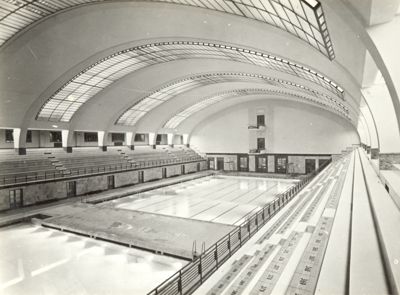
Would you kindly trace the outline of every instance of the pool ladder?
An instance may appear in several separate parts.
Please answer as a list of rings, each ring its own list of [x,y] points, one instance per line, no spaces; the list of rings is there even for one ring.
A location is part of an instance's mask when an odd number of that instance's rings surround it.
[[[197,252],[197,241],[195,240],[193,241],[192,250],[192,254],[193,260],[195,260],[201,256],[205,251],[205,242],[203,242],[201,248],[201,253]]]

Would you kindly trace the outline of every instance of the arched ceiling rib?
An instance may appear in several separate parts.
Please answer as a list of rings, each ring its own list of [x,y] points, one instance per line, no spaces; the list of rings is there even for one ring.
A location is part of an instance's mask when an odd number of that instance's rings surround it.
[[[167,84],[141,99],[123,113],[116,122],[117,125],[134,126],[143,116],[152,111],[156,107],[178,95],[192,89],[203,86],[218,83],[241,81],[249,81],[277,87],[301,92],[315,98],[318,103],[324,104],[340,114],[349,120],[349,109],[343,102],[324,94],[301,85],[280,79],[273,78],[264,76],[244,73],[214,73],[206,74],[196,75]]]
[[[282,95],[290,97],[293,97],[302,101],[307,101],[311,102],[331,111],[343,117],[349,118],[340,111],[335,109],[328,105],[324,102],[317,99],[312,99],[308,97],[302,95],[296,94],[281,90],[260,89],[254,88],[247,89],[245,88],[222,92],[203,99],[200,101],[178,112],[169,119],[163,126],[164,128],[173,129],[177,128],[182,122],[197,112],[202,110],[224,100],[239,97],[254,95]]]
[[[79,108],[87,101],[105,88],[123,77],[147,66],[182,59],[191,59],[212,58],[252,64],[279,71],[296,76],[315,83],[323,87],[342,99],[344,95],[343,89],[330,79],[306,67],[272,55],[238,47],[220,44],[205,42],[183,41],[170,41],[143,45],[120,51],[99,60],[76,75],[51,96],[43,106],[37,115],[36,119],[58,122],[68,122]]]
[[[335,56],[330,38],[321,3],[317,0],[263,0],[190,0],[147,0],[150,2],[164,2],[199,7],[223,12],[256,20],[269,24],[284,30],[303,40],[318,50],[332,60]],[[113,0],[72,0],[68,1],[62,0],[0,0],[0,46],[4,44],[7,40],[30,25],[42,19],[65,9],[78,6],[84,4],[106,2]]]

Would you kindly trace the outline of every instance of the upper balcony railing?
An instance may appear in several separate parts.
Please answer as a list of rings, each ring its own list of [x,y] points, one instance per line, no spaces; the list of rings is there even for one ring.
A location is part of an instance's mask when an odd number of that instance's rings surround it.
[[[54,180],[80,176],[84,176],[107,173],[114,172],[134,170],[161,166],[166,165],[181,164],[199,161],[204,161],[203,157],[197,156],[193,157],[187,157],[180,159],[167,159],[155,160],[139,161],[131,163],[125,163],[101,165],[78,167],[58,170],[48,170],[33,172],[25,172],[0,175],[0,187],[4,186],[15,185],[37,182]]]

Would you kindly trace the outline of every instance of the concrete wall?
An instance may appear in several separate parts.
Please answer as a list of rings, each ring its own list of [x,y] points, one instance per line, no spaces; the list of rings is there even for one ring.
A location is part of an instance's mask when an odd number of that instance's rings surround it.
[[[270,154],[267,158],[267,171],[270,173],[274,173],[275,171],[275,157],[271,155]],[[254,170],[255,172],[255,167]]]
[[[84,139],[84,133],[86,132],[76,131],[78,132],[74,132],[75,143],[74,146],[83,147],[94,147],[98,146],[98,141],[92,142],[85,142]]]
[[[135,146],[148,145],[149,143],[149,138],[148,134],[145,134],[145,141],[141,142],[135,141],[133,141],[133,143]]]
[[[311,159],[315,160],[316,166],[316,170],[319,166],[319,160],[322,159],[329,159],[332,157],[316,156],[289,156],[288,159],[288,163],[292,163],[291,168],[289,169],[293,169],[294,173],[299,173],[303,174],[306,173],[305,166],[305,162],[307,159]]]
[[[224,170],[227,171],[237,171],[238,169],[238,165],[237,160],[238,162],[238,156],[236,155],[231,155],[225,154],[227,155],[221,154],[208,154],[207,157],[210,158],[214,158],[214,164],[215,170],[217,167],[217,158],[223,158],[224,160]]]
[[[379,153],[379,159],[380,169],[383,170],[392,170],[396,168],[392,165],[395,164],[400,164],[400,153],[389,153],[385,154],[381,153],[380,155]]]
[[[9,209],[9,194],[10,190],[19,189],[23,189],[23,196],[24,206],[27,206],[48,201],[66,198],[67,195],[66,184],[67,181],[60,181],[56,182],[52,182],[36,184],[10,188],[0,190],[0,210],[4,210]]]
[[[183,139],[181,135],[175,134],[173,137],[173,141],[171,142],[175,145],[179,145],[183,144]]]
[[[26,148],[50,148],[54,147],[54,143],[49,140],[49,131],[45,130],[31,130],[32,134],[32,143],[26,143]],[[94,147],[98,146],[98,142],[84,142],[84,133],[86,132],[80,131],[74,131],[72,146],[85,147]],[[5,137],[5,129],[0,129],[0,148],[9,149],[13,149],[15,144],[6,142]],[[106,143],[109,146],[114,146],[114,142],[112,142],[112,134],[108,132]],[[139,146],[144,145],[148,145],[148,136],[146,133],[144,142],[135,142],[132,144]],[[181,144],[180,137],[174,137],[174,144]],[[123,145],[127,144],[124,140]]]
[[[205,153],[247,153],[249,149],[248,120],[248,110],[244,108],[239,109],[233,108],[226,112],[221,113],[221,116],[211,118],[202,127],[197,129],[192,135],[189,143]]]
[[[138,182],[138,171],[132,171],[128,172],[115,174],[115,187],[120,187],[130,185],[139,183]]]
[[[32,142],[30,143],[26,143],[26,147],[29,148],[40,148],[38,147],[46,148],[50,148],[54,147],[54,143],[50,142],[50,138],[49,135],[50,131],[44,130],[31,130],[32,134]],[[12,143],[6,143],[5,140],[5,129],[0,129],[0,148],[10,148],[10,149],[14,148],[14,144]],[[83,140],[83,132],[82,134],[82,142]],[[94,146],[97,146],[97,142],[96,145]],[[58,130],[53,130],[56,131]]]
[[[80,179],[76,180],[76,191],[77,195],[82,195],[87,193],[90,192],[102,191],[107,189],[107,175],[102,175],[100,176],[93,176],[88,178]]]
[[[335,154],[339,153],[348,146],[359,143],[359,138],[355,129],[349,122],[331,113],[306,104],[273,100],[260,101],[233,106],[212,116],[196,128],[191,136],[190,144],[205,153],[247,153],[256,146],[256,139],[261,131],[266,140],[266,149],[267,153]],[[265,110],[266,120],[266,127],[264,131],[248,130],[248,124],[254,123],[258,110]]]
[[[176,176],[181,174],[181,167],[176,165],[177,166],[169,166],[165,167],[167,168],[167,177],[171,177]]]
[[[249,171],[255,171],[255,164],[256,166],[255,161],[255,156],[251,156],[250,154],[249,159]]]
[[[41,130],[40,132],[39,130],[39,146],[37,147],[50,148],[54,147],[54,143],[52,142],[50,142],[50,133],[49,131],[45,131]]]
[[[332,156],[322,155],[291,155],[287,155],[288,163],[288,173],[305,174],[305,163],[306,159],[316,159],[316,170],[319,166],[319,159],[330,159]],[[238,171],[237,160],[238,154],[207,154],[207,158],[214,158],[215,164],[214,166],[216,170],[217,165],[216,162],[218,158],[224,158],[224,171]],[[267,169],[268,173],[275,173],[275,155],[267,154]],[[253,154],[249,154],[249,172],[257,172],[257,157]],[[263,155],[262,153],[258,155]]]
[[[150,169],[144,170],[144,182],[153,181],[158,179],[162,179],[162,169],[160,168],[154,168]]]
[[[187,163],[189,164],[184,164],[185,166],[185,174],[197,172],[197,163]]]
[[[5,137],[5,131],[7,129],[0,129],[0,148],[6,148],[13,149],[14,147],[14,143],[11,142],[11,143],[6,142]],[[39,147],[39,131],[37,130],[32,130],[32,142],[30,143],[26,143],[26,147],[29,148],[34,148]]]
[[[67,197],[67,182],[72,181],[76,181],[76,192],[78,196],[90,193],[107,190],[108,188],[107,177],[114,174],[115,188],[120,187],[137,184],[138,182],[138,171],[128,171],[119,173],[102,175],[66,180],[27,185],[23,185],[18,187],[0,189],[0,211],[9,209],[9,190],[22,189],[23,193],[24,206],[51,201],[53,200],[62,199]],[[145,182],[157,180],[162,178],[162,167],[156,167],[154,168],[144,169],[144,180]],[[181,165],[165,166],[167,170],[167,177],[181,175]],[[197,163],[186,163],[185,166],[185,173],[197,172]],[[200,170],[206,170],[207,166],[205,161],[200,163]]]

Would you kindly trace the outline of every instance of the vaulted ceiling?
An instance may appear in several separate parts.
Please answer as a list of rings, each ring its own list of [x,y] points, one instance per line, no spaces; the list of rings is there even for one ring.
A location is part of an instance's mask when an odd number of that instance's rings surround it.
[[[234,98],[242,103],[249,95],[285,97],[313,105],[336,114],[339,120],[347,120],[356,127],[373,128],[373,117],[361,92],[367,52],[365,44],[340,16],[333,6],[316,0],[275,0],[97,1],[0,0],[0,98],[1,105],[0,126],[19,128],[56,128],[75,130],[144,131],[158,132],[159,127],[180,133],[179,125],[195,111],[206,112],[222,101]],[[374,14],[356,1],[351,1],[350,9],[358,8],[359,14],[370,22]],[[155,124],[144,124],[150,121]]]

